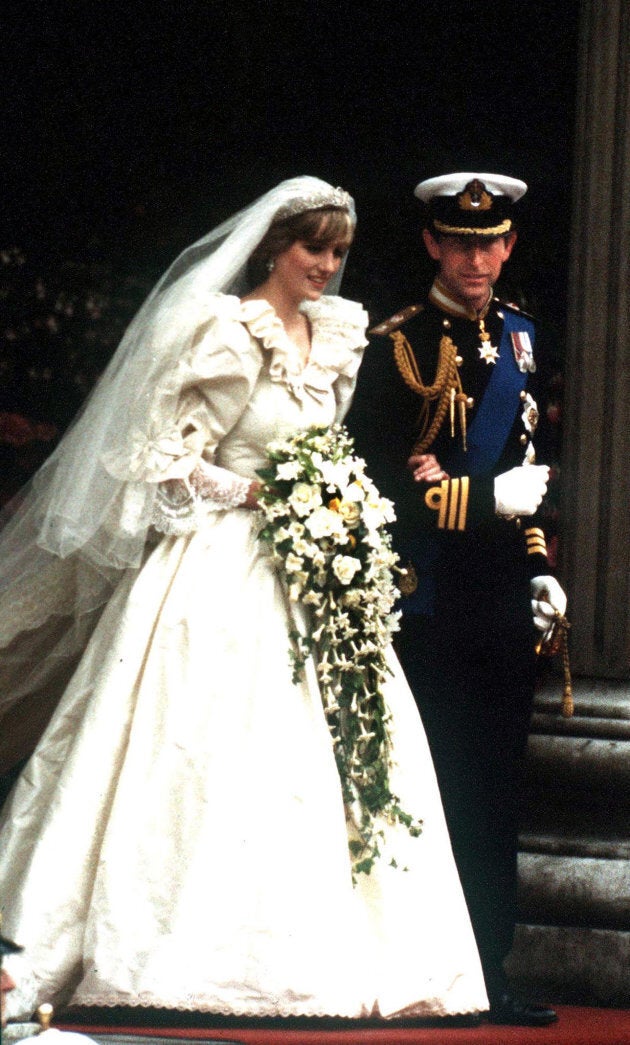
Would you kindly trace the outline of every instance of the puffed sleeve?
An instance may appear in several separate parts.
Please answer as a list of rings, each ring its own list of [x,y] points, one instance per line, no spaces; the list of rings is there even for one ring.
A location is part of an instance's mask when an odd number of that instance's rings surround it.
[[[134,435],[124,459],[109,460],[105,463],[115,475],[119,470],[127,481],[119,522],[122,527],[133,521],[136,502],[143,488],[153,487],[151,523],[156,531],[176,535],[192,532],[209,511],[222,510],[244,503],[251,481],[214,465],[215,454],[221,441],[239,420],[253,392],[263,361],[260,347],[240,319],[241,306],[238,298],[215,294],[207,318],[197,331],[190,348],[155,391],[150,412],[142,431]]]
[[[238,318],[239,303],[237,298],[217,296],[215,310],[198,330],[190,350],[178,363],[174,378],[169,378],[169,396],[162,396],[157,389],[146,431],[131,449],[126,469],[136,482],[156,483],[189,477],[202,460],[212,463],[219,443],[239,420],[251,396],[262,365],[262,354],[259,346]]]

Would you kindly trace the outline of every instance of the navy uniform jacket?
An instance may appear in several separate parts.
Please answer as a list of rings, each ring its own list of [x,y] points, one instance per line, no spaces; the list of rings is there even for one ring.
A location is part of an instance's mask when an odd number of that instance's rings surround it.
[[[396,332],[403,335],[413,351],[423,384],[434,383],[440,342],[445,333],[451,338],[461,359],[459,372],[464,392],[475,401],[467,413],[467,428],[472,427],[495,367],[480,357],[479,322],[446,311],[427,300],[424,304],[405,309],[375,329],[360,370],[356,392],[346,423],[355,441],[356,452],[367,461],[368,472],[383,495],[393,499],[398,519],[393,529],[394,543],[404,566],[410,564],[418,579],[417,589],[400,600],[403,612],[445,615],[454,627],[469,627],[472,617],[484,632],[503,623],[526,622],[531,625],[529,579],[549,572],[543,523],[539,515],[510,521],[495,514],[494,477],[522,463],[530,440],[536,446],[544,432],[544,410],[540,410],[538,428],[532,433],[523,417],[527,394],[540,404],[548,376],[532,332],[535,371],[521,376],[522,390],[501,404],[502,389],[489,393],[483,409],[492,420],[504,410],[500,452],[494,462],[471,475],[457,422],[453,438],[448,414],[432,445],[425,451],[435,454],[450,479],[434,485],[414,482],[406,463],[416,439],[422,398],[406,384],[393,355]],[[500,346],[507,315],[518,328],[522,316],[516,308],[493,299],[484,321],[492,345]],[[501,347],[500,354],[507,352],[518,370],[512,343]],[[533,326],[527,317],[524,322],[533,332]],[[546,463],[537,453],[536,463]],[[510,416],[505,422],[506,403]]]

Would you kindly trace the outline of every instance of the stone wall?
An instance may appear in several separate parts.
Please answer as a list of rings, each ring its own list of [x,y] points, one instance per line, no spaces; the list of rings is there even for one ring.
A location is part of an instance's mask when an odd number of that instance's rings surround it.
[[[520,860],[520,925],[509,969],[519,983],[551,1000],[630,1007],[630,520],[630,4],[625,0],[581,0],[575,140],[562,467],[561,578],[568,592],[576,714],[566,721],[558,713],[561,683],[545,685],[538,696],[529,745]]]
[[[630,781],[630,684],[581,679],[574,684],[575,715],[567,720],[559,714],[561,680],[549,682],[538,694],[529,743],[519,862],[519,925],[509,973],[529,993],[559,1002],[630,1007]]]

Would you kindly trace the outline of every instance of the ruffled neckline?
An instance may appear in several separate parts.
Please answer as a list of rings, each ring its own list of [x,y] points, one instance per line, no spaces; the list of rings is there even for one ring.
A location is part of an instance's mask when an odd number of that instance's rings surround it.
[[[338,375],[354,376],[360,363],[363,349],[367,343],[365,332],[368,320],[367,314],[359,303],[335,296],[323,296],[315,302],[304,301],[300,309],[307,317],[311,325],[312,343],[308,361],[303,365],[299,349],[287,335],[283,324],[272,306],[265,299],[252,299],[238,303],[238,317],[266,352],[270,352],[269,373],[272,381],[286,384],[296,396],[300,397],[305,390],[318,394],[327,390]]]

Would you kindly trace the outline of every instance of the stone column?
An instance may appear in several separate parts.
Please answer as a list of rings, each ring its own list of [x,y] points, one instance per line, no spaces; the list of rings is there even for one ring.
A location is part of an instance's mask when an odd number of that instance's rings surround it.
[[[575,150],[573,212],[567,342],[565,420],[563,435],[563,574],[569,595],[572,630],[572,657],[575,673],[603,678],[630,678],[630,121],[630,6],[626,0],[582,0]]]
[[[552,682],[538,694],[528,749],[528,769],[519,856],[520,922],[509,968],[514,980],[530,993],[560,1002],[630,1005],[630,702],[630,5],[627,0],[581,0],[575,154],[562,471],[562,576],[568,592],[576,716],[564,720],[559,714],[561,681]]]

